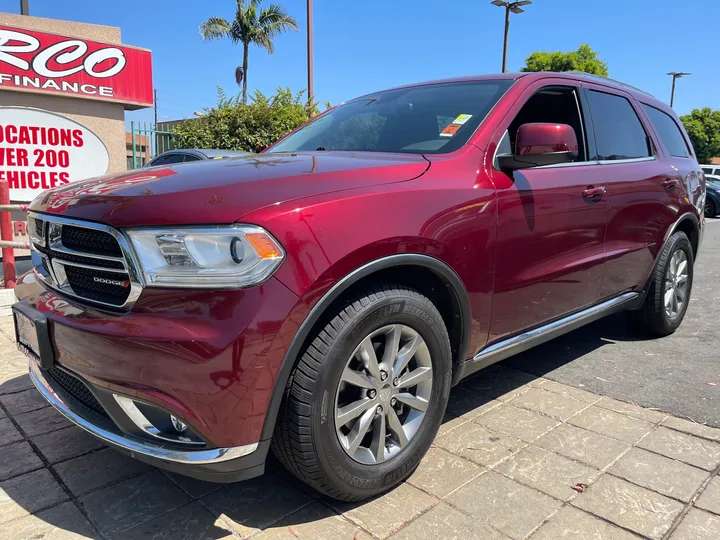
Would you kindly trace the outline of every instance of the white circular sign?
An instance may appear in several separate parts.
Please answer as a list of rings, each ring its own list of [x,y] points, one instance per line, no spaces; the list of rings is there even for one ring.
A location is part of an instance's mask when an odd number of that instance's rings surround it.
[[[0,107],[0,180],[9,182],[11,201],[29,202],[46,190],[73,182],[105,174],[109,166],[109,153],[101,139],[81,124],[52,112],[27,107]]]

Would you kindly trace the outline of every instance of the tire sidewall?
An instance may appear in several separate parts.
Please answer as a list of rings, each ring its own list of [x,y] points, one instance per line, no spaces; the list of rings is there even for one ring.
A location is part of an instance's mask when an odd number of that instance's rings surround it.
[[[709,204],[710,212],[704,211],[705,218],[706,217],[714,218],[717,214],[717,208],[714,201],[712,199],[708,199],[707,203]]]
[[[328,350],[324,352],[325,362],[313,400],[311,419],[312,439],[317,442],[316,453],[321,466],[332,482],[344,491],[353,491],[365,498],[386,490],[402,481],[413,472],[428,449],[442,420],[449,395],[451,375],[451,360],[448,339],[442,320],[436,310],[427,308],[421,297],[408,296],[404,297],[392,296],[365,306],[348,321],[334,338]],[[389,324],[404,324],[418,332],[427,345],[431,356],[433,372],[433,384],[429,405],[420,427],[405,449],[397,455],[380,464],[364,465],[352,459],[345,451],[338,440],[334,420],[337,390],[342,373],[348,360],[359,343],[371,332]]]
[[[684,318],[690,303],[694,274],[694,263],[692,247],[688,238],[684,233],[675,233],[674,237],[668,246],[668,255],[662,270],[659,281],[656,285],[659,291],[662,319],[668,331],[673,332],[679,327]],[[665,291],[664,287],[666,278],[670,268],[670,263],[674,254],[680,249],[685,253],[688,264],[688,278],[686,292],[686,298],[683,307],[675,317],[671,318],[665,311],[664,296]]]

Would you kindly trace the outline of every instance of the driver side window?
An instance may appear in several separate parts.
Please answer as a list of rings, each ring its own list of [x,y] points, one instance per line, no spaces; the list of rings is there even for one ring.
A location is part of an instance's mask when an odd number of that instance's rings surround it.
[[[515,143],[518,129],[521,125],[531,123],[541,123],[566,124],[572,127],[575,132],[578,143],[578,156],[573,162],[582,162],[587,161],[587,144],[579,104],[577,89],[573,87],[554,86],[541,89],[528,100],[511,123],[498,146],[497,155],[510,154],[516,153]]]

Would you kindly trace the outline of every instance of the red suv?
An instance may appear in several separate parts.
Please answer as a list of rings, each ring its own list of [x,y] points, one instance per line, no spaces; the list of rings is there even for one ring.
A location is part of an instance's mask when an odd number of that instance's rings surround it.
[[[408,86],[362,96],[320,115],[260,155],[124,173],[48,191],[33,202],[29,221],[35,265],[16,288],[15,318],[19,345],[30,357],[31,378],[45,398],[71,420],[119,450],[173,471],[212,481],[236,481],[262,474],[270,447],[289,470],[322,493],[344,500],[366,499],[399,483],[417,467],[441,424],[451,386],[473,372],[610,313],[627,310],[643,330],[660,336],[672,333],[682,321],[689,303],[694,263],[702,237],[705,179],[674,111],[644,92],[584,73],[491,74]]]

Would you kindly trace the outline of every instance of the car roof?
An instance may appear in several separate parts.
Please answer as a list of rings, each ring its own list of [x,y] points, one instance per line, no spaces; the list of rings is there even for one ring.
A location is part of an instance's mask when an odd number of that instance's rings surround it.
[[[167,154],[175,153],[197,155],[201,155],[208,159],[223,157],[235,157],[249,154],[250,152],[230,150],[206,149],[172,149],[164,152],[155,157]]]
[[[233,156],[239,156],[248,154],[250,152],[230,150],[206,149],[192,149],[196,152],[202,153],[209,158],[224,156],[230,157]]]
[[[537,72],[497,73],[467,76],[434,80],[398,86],[386,90],[391,90],[436,84],[498,80],[516,80],[523,79],[532,81],[550,77],[563,78],[574,81],[583,80],[627,92],[637,99],[657,106],[668,107],[647,92],[632,86],[613,79],[578,71],[560,72],[544,72]],[[378,92],[373,92],[365,95],[372,95]]]

